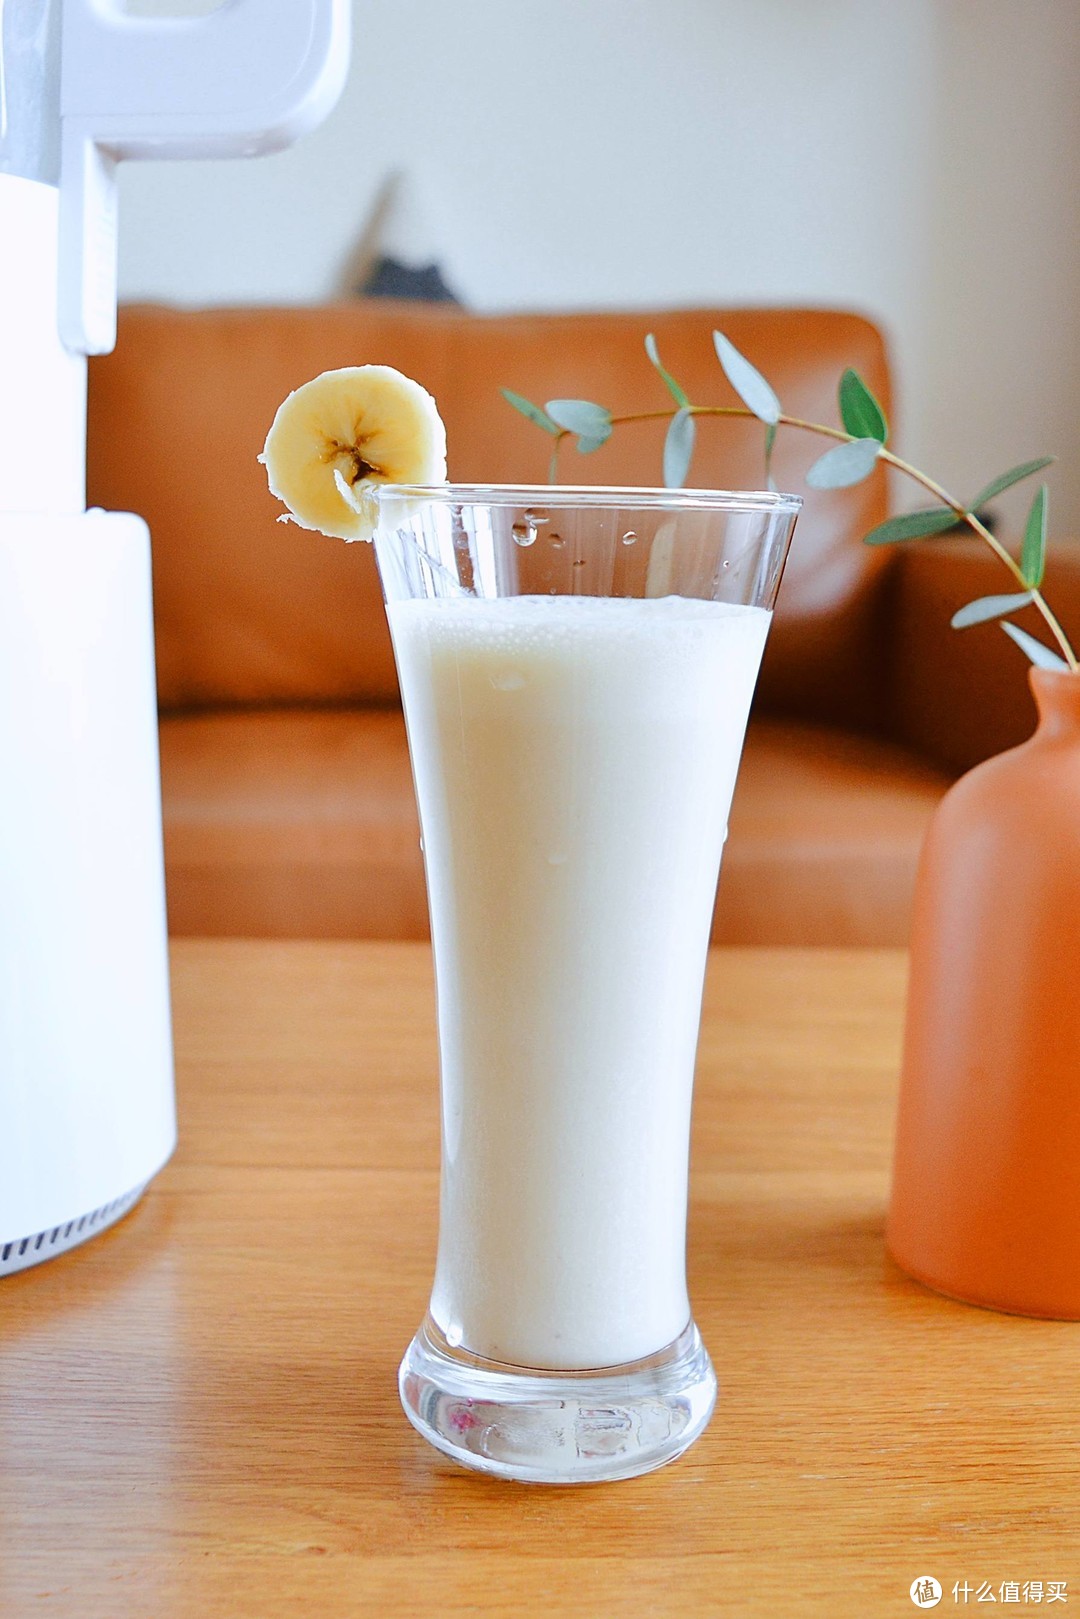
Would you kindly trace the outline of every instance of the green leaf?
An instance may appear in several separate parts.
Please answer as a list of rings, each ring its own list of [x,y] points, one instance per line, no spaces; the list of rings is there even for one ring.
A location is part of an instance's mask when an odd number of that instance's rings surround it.
[[[1045,570],[1048,511],[1048,487],[1044,482],[1036,493],[1027,517],[1020,561],[1021,570],[1025,583],[1033,589],[1038,589],[1042,582]]]
[[[1026,654],[1035,666],[1046,669],[1051,669],[1068,672],[1068,664],[1056,653],[1018,627],[1008,622],[1003,622],[1001,627]]]
[[[1028,592],[983,597],[973,601],[957,611],[952,617],[951,626],[957,630],[979,623],[998,618],[1029,605],[1032,599],[1032,592]]]
[[[976,511],[1000,493],[1053,463],[1055,457],[1043,457],[1019,465],[993,480],[975,496],[968,507],[969,511]]]
[[[781,413],[780,403],[773,389],[764,378],[721,332],[713,330],[714,347],[723,369],[733,389],[752,413],[768,424],[776,424]]]
[[[939,507],[899,515],[877,526],[864,536],[864,543],[875,545],[892,543],[931,535],[955,527],[961,520],[951,508]]]
[[[577,447],[579,452],[585,454],[590,453],[600,448],[610,438],[612,430],[610,424],[605,433],[590,436],[582,435],[578,438]]]
[[[650,361],[659,374],[668,390],[680,408],[690,407],[690,400],[684,389],[680,385],[661,363],[654,334],[648,333],[645,339],[645,350]]]
[[[887,422],[880,405],[856,371],[849,368],[843,374],[839,387],[839,404],[841,417],[845,430],[856,439],[873,438],[883,445],[886,441],[888,434]]]
[[[776,423],[770,423],[766,425],[765,436],[765,452],[764,456],[765,462],[766,488],[771,491],[775,491],[775,484],[772,474],[772,457],[778,430]]]
[[[529,420],[550,434],[558,435],[560,429],[543,410],[522,396],[503,387],[500,391],[509,404]]]
[[[838,445],[827,452],[811,465],[806,474],[806,483],[816,489],[831,489],[849,487],[861,482],[873,471],[881,446],[880,441],[875,437],[854,439]]]
[[[665,487],[678,488],[684,486],[688,474],[695,441],[695,420],[689,409],[684,407],[675,413],[671,421],[666,435],[663,454],[663,476]]]
[[[612,418],[609,410],[591,401],[576,399],[557,399],[546,402],[545,409],[548,416],[562,429],[576,433],[587,439],[597,438],[602,442],[609,436],[612,429]]]

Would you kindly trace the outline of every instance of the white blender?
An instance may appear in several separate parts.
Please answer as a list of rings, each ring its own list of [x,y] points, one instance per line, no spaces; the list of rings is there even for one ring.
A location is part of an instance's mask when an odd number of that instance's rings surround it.
[[[349,52],[348,0],[230,0],[208,16],[130,17],[108,0],[0,0],[0,1276],[41,1262],[97,1234],[129,1210],[173,1151],[175,1136],[148,533],[139,517],[84,509],[86,354],[108,352],[115,337],[116,271],[115,167],[119,159],[256,155],[285,146],[327,115],[345,83]]]

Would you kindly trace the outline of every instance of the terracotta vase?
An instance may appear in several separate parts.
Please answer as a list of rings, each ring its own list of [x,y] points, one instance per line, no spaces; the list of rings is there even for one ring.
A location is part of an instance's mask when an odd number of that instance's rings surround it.
[[[907,1272],[945,1294],[985,1306],[1035,1316],[1080,1319],[1080,677],[1033,668],[1030,676],[1041,722],[1030,741],[976,767],[951,788],[932,819],[918,872],[893,1190],[886,1238],[891,1254]]]

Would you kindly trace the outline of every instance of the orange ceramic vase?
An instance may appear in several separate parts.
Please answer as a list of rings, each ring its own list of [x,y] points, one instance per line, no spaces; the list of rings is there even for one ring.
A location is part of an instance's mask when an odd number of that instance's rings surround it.
[[[1030,675],[1041,722],[1030,741],[975,768],[951,788],[932,819],[918,872],[893,1190],[886,1238],[890,1251],[906,1272],[947,1295],[997,1309],[1043,1317],[1080,1319],[1080,677],[1033,668]]]

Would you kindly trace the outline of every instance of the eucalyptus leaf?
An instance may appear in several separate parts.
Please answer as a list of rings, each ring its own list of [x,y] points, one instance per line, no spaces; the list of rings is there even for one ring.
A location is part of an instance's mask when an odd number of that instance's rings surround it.
[[[611,413],[604,407],[590,401],[579,399],[556,399],[547,402],[545,408],[547,415],[561,428],[581,435],[586,438],[606,438],[610,433],[612,426]]]
[[[1042,583],[1045,571],[1049,489],[1044,482],[1040,487],[1033,500],[1026,522],[1020,561],[1021,571],[1025,582],[1033,589],[1038,589]]]
[[[721,332],[714,330],[713,339],[717,355],[727,378],[736,393],[753,414],[767,424],[776,424],[781,414],[780,402],[773,389],[765,379]]]
[[[947,507],[936,507],[904,514],[890,519],[872,529],[864,537],[864,543],[874,545],[887,544],[932,535],[955,527],[960,520],[956,512]]]
[[[677,411],[672,418],[666,435],[663,454],[663,476],[665,487],[678,488],[685,484],[689,470],[695,441],[695,420],[689,409],[684,407]]]
[[[611,435],[612,430],[610,425],[605,433],[590,436],[580,435],[577,442],[577,448],[580,453],[587,454],[599,449]]]
[[[1069,667],[1060,656],[1030,635],[1010,622],[1003,622],[1001,627],[1024,652],[1036,667],[1067,672]]]
[[[952,617],[951,626],[957,630],[1000,617],[1029,605],[1032,599],[1031,591],[1020,593],[987,596],[973,601],[957,611]]]
[[[827,452],[811,465],[806,474],[806,483],[816,489],[832,489],[850,487],[864,480],[874,469],[881,446],[876,436],[851,440],[840,444]]]
[[[764,454],[766,481],[766,488],[771,491],[775,491],[776,486],[772,474],[772,458],[778,429],[776,423],[768,423],[765,429],[765,450]]]
[[[886,441],[888,434],[887,422],[881,407],[860,376],[854,369],[849,368],[843,374],[839,387],[839,404],[841,417],[845,430],[855,439],[873,438],[883,445]]]
[[[1055,457],[1042,457],[1014,467],[993,480],[978,493],[969,505],[969,511],[975,511],[1004,491],[1050,465],[1054,462]]]
[[[560,429],[543,410],[522,396],[503,387],[500,391],[509,404],[529,420],[550,434],[558,435]]]
[[[680,408],[689,407],[690,403],[689,397],[681,386],[662,364],[659,358],[657,344],[654,334],[648,333],[645,339],[645,350],[650,361],[659,374],[668,390]]]

